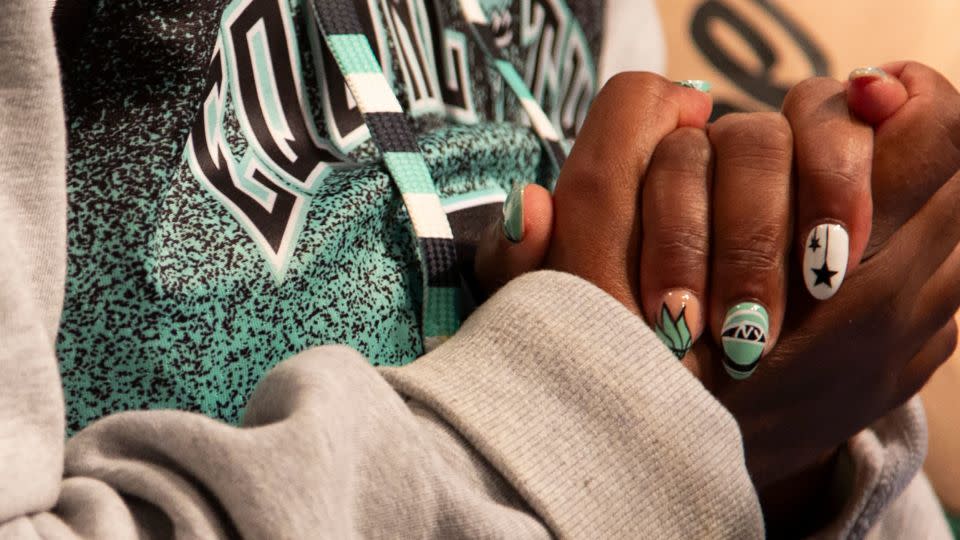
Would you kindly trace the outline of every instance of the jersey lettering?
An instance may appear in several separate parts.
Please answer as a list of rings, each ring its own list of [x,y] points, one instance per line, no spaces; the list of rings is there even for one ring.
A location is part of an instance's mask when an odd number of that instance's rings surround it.
[[[312,0],[234,0],[226,7],[208,75],[205,102],[189,134],[184,156],[193,175],[239,221],[264,254],[276,279],[282,281],[313,194],[325,176],[345,163],[343,156],[371,137],[343,77],[314,21]],[[480,121],[473,96],[471,57],[475,53],[459,21],[446,21],[440,0],[353,0],[361,25],[391,85],[395,72],[410,115],[439,114],[464,125]],[[562,0],[521,0],[520,45],[528,51],[528,73],[534,92],[555,124],[571,137],[584,118],[595,88],[595,71],[585,36]],[[511,12],[505,8],[490,15],[497,26],[497,44],[508,48],[515,34]],[[327,139],[320,136],[308,90],[318,95]],[[306,35],[308,50],[300,50],[297,27]],[[502,88],[499,77],[489,77],[494,95]],[[307,82],[304,74],[312,71],[317,79]],[[294,13],[306,18],[299,28]]]
[[[305,197],[273,180],[268,168],[263,166],[256,157],[248,155],[240,164],[235,162],[222,130],[227,86],[224,80],[227,67],[221,45],[218,41],[209,70],[203,109],[192,127],[186,146],[186,159],[193,173],[238,219],[251,235],[272,264],[275,274],[282,273],[284,254],[293,243],[294,220],[304,208]]]
[[[526,63],[525,79],[535,99],[540,102],[554,124],[560,128],[566,137],[572,138],[584,120],[595,90],[595,70],[586,39],[566,5],[556,0],[521,0],[520,47],[529,47]]]
[[[256,152],[266,161],[288,182],[309,191],[329,170],[329,163],[339,161],[326,145],[319,142],[315,127],[307,112],[299,63],[299,49],[291,28],[291,20],[286,2],[282,0],[244,0],[226,15],[224,38],[226,51],[230,56],[228,63],[234,70],[231,82],[233,95],[239,100],[238,117],[245,130],[253,135],[250,141]]]

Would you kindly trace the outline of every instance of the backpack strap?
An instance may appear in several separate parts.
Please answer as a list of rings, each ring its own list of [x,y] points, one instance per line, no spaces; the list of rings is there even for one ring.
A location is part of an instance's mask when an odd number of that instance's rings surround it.
[[[312,0],[311,5],[314,18],[345,79],[374,142],[380,150],[387,169],[399,191],[410,218],[416,238],[423,282],[422,318],[424,347],[429,352],[459,329],[459,280],[456,251],[451,228],[440,201],[435,184],[402,108],[381,68],[363,31],[352,0]]]

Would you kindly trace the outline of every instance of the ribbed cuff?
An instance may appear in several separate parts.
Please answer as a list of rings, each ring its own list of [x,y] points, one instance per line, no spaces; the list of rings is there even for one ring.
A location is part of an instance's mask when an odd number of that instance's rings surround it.
[[[927,447],[927,433],[925,415],[919,397],[914,399],[850,439],[842,457],[846,463],[838,472],[848,477],[839,480],[847,486],[846,502],[840,514],[815,538],[864,538],[881,519],[886,508],[890,506],[918,474],[925,458]]]
[[[572,275],[543,271],[517,278],[479,308],[454,337],[437,350],[406,367],[381,371],[400,393],[424,403],[458,430],[525,499],[555,534],[564,537],[706,537],[749,538],[763,536],[761,509],[745,466],[740,434],[734,419],[672,355],[641,320],[600,289]]]

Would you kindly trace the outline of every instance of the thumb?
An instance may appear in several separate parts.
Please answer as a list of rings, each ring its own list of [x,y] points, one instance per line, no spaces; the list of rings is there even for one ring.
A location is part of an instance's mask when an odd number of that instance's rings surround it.
[[[546,189],[536,184],[518,184],[513,188],[504,204],[503,217],[486,231],[478,247],[474,264],[476,278],[482,292],[491,295],[512,279],[541,267],[550,243],[553,221],[553,198]]]
[[[906,88],[900,80],[883,69],[878,67],[867,67],[856,69],[850,73],[847,91],[849,109],[859,118],[872,126],[877,127],[889,118],[907,102],[909,96]]]

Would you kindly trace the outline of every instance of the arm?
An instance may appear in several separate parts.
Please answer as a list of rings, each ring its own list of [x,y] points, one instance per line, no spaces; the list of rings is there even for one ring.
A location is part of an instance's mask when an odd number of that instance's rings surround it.
[[[759,507],[744,466],[739,436],[733,419],[669,353],[639,319],[594,286],[565,274],[542,272],[516,280],[486,303],[450,342],[410,366],[382,371],[384,376],[409,401],[405,401],[355,352],[338,346],[311,350],[283,363],[266,377],[250,400],[243,428],[234,428],[194,414],[171,411],[133,412],[108,417],[86,429],[66,444],[66,481],[50,491],[59,501],[46,498],[7,516],[0,531],[111,537],[133,536],[137,529],[188,536],[303,537],[317,534],[375,536],[401,530],[412,536],[464,534],[545,537],[645,533],[689,537],[717,533],[726,537],[756,537],[762,534]],[[22,475],[36,476],[56,467],[21,464]],[[16,439],[7,439],[7,447],[22,447]]]
[[[233,428],[194,414],[170,411],[135,412],[108,417],[63,443],[63,402],[53,344],[62,296],[65,240],[64,129],[53,41],[44,3],[20,0],[0,5],[1,147],[0,310],[0,458],[0,536],[129,537],[141,532],[159,536],[304,536],[404,532],[443,535],[452,531],[529,536],[618,527],[681,533],[726,526],[739,537],[759,535],[759,510],[747,479],[735,423],[686,371],[674,363],[640,321],[600,291],[576,279],[555,274],[537,275],[507,288],[470,322],[467,330],[432,356],[387,376],[414,400],[405,403],[361,357],[343,348],[318,349],[296,357],[271,372],[250,401],[244,428]],[[463,396],[444,393],[450,380],[473,381]],[[510,430],[498,429],[492,418],[525,420]],[[623,485],[640,499],[619,498]],[[524,376],[506,387],[506,373]],[[690,493],[710,494],[688,505]],[[504,336],[527,336],[504,346]],[[520,311],[533,298],[537,309]],[[473,348],[478,340],[489,345],[483,351]],[[509,387],[509,395],[489,398]],[[551,334],[541,334],[548,319]],[[636,341],[622,338],[637,331]]]
[[[134,412],[105,418],[63,445],[63,403],[53,346],[63,287],[65,230],[64,126],[53,41],[43,3],[22,0],[0,4],[0,80],[4,99],[0,100],[0,222],[0,361],[0,536],[103,537],[112,538],[179,533],[186,537],[350,535],[405,531],[412,535],[463,533],[533,536],[617,527],[681,533],[726,526],[737,536],[759,536],[759,509],[747,478],[735,423],[632,315],[605,294],[577,279],[557,274],[538,274],[508,287],[473,318],[465,331],[433,355],[386,376],[414,400],[406,402],[357,354],[342,348],[314,349],[281,365],[264,380],[249,403],[244,428],[233,428],[195,414],[171,411]],[[524,424],[505,431],[489,418],[523,419]],[[462,395],[449,394],[451,380],[461,380]],[[618,498],[624,484],[639,498]],[[710,494],[687,504],[690,492]],[[637,341],[622,338],[636,331]]]
[[[52,506],[56,500],[63,460],[63,403],[53,349],[62,299],[65,262],[65,136],[56,60],[46,6],[41,2],[21,0],[0,2],[0,255],[0,389],[0,503],[0,523],[31,511]]]

